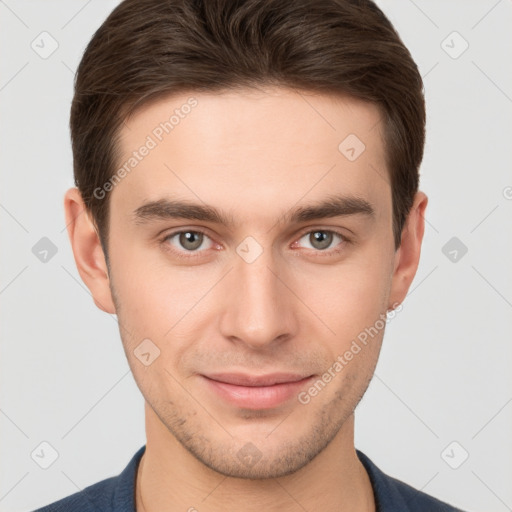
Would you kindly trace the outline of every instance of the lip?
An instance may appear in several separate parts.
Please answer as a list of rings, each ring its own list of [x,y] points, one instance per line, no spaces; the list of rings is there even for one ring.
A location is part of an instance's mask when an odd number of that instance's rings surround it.
[[[208,388],[224,400],[238,407],[257,410],[274,408],[297,396],[300,391],[315,375],[306,376],[288,373],[276,373],[258,376],[236,373],[224,373],[211,375],[201,375]]]

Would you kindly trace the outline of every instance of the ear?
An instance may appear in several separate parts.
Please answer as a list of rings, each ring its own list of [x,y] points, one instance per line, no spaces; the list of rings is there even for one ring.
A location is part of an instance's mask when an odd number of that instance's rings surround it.
[[[389,299],[389,307],[402,303],[405,298],[416,273],[418,267],[425,225],[424,216],[425,210],[428,202],[428,198],[423,192],[419,191],[415,196],[412,206],[405,223],[401,238],[401,244],[395,253],[395,261],[391,284],[391,289]]]
[[[78,271],[83,281],[90,291],[96,306],[107,313],[116,313],[111,291],[107,265],[99,237],[89,211],[86,208],[78,188],[71,188],[66,193],[64,199],[64,205],[67,229]]]

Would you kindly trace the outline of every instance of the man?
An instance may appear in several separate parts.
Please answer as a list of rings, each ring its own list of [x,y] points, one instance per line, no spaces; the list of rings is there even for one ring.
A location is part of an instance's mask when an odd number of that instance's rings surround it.
[[[415,63],[384,14],[371,1],[311,0],[127,0],[117,7],[92,38],[77,72],[71,122],[76,186],[64,197],[68,231],[78,269],[98,308],[118,316],[121,338],[130,367],[145,400],[147,442],[118,477],[110,478],[40,510],[144,512],[205,511],[454,511],[452,507],[385,475],[354,446],[354,411],[374,374],[388,314],[401,306],[418,267],[428,197],[418,189],[418,170],[423,155],[425,116],[422,82]],[[370,328],[377,333],[370,338],[362,334]]]

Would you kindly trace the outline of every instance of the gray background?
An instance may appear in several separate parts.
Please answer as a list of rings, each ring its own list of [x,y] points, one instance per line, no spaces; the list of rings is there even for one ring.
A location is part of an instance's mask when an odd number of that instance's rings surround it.
[[[401,312],[389,323],[376,375],[357,412],[356,446],[368,454],[380,468],[420,489],[471,511],[512,511],[512,268],[512,175],[511,171],[512,111],[512,5],[511,1],[381,0],[379,4],[394,23],[424,75],[428,113],[428,134],[421,186],[430,199],[426,215],[427,225],[419,270]],[[64,190],[73,185],[68,123],[73,75],[87,41],[117,2],[101,0],[59,1],[0,0],[2,57],[0,65],[1,166],[0,209],[1,234],[0,297],[1,306],[0,511],[27,511],[72,493],[106,477],[118,474],[144,441],[143,400],[128,369],[114,318],[96,309],[75,268],[66,232],[62,204]],[[57,252],[42,253],[47,246],[50,239]],[[59,46],[50,56],[40,54],[51,50],[55,40]]]

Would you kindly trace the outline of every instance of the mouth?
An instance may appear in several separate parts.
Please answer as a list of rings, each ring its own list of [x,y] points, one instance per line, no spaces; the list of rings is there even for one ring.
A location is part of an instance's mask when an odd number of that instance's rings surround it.
[[[201,375],[208,389],[218,397],[236,407],[257,410],[274,408],[297,397],[298,393],[313,379],[314,375],[307,376],[288,373],[277,373],[257,376],[237,373],[225,373],[221,374]]]

